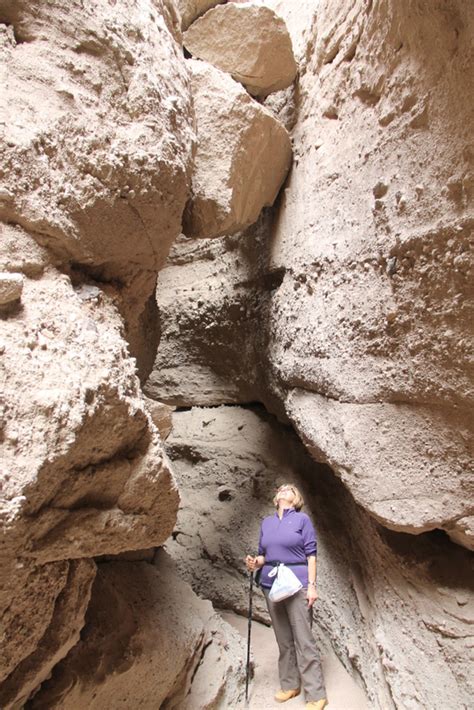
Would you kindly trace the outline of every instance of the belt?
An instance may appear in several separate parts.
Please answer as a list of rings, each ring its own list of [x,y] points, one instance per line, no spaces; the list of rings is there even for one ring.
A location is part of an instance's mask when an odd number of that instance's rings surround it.
[[[289,563],[283,563],[279,561],[274,561],[270,560],[272,561],[265,561],[264,565],[262,566],[272,566],[272,567],[276,566],[280,564],[284,564],[286,566],[298,566],[307,565],[307,562]]]

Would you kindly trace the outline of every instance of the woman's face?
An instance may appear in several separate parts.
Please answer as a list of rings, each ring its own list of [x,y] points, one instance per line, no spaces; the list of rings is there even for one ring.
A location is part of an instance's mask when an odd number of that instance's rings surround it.
[[[296,496],[294,491],[292,487],[286,485],[279,488],[276,495],[277,500],[278,504],[280,501],[287,503],[291,505],[294,501]]]

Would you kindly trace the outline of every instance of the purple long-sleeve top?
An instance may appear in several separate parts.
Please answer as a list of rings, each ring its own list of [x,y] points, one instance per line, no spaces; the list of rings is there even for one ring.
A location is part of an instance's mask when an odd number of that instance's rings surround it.
[[[298,566],[291,566],[291,569],[305,588],[308,584],[308,571],[307,558],[316,554],[317,549],[316,534],[310,518],[304,513],[298,512],[293,508],[283,510],[281,521],[277,513],[267,517],[262,522],[258,550],[258,554],[265,556],[266,563],[262,569],[260,583],[262,587],[270,588],[275,578],[269,578],[268,574],[273,567],[266,562],[298,563]]]

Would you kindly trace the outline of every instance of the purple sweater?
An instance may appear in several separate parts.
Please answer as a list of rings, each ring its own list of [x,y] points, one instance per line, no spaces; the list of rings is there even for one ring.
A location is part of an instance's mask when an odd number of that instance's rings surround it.
[[[307,558],[316,554],[317,547],[315,530],[308,515],[291,508],[283,510],[283,515],[281,521],[277,513],[264,519],[261,526],[258,553],[265,556],[266,561],[276,561],[286,563],[302,563],[290,568],[306,588],[308,583],[308,571]],[[262,570],[260,583],[262,587],[271,588],[274,578],[268,578],[268,573],[272,569],[271,565],[265,564]]]

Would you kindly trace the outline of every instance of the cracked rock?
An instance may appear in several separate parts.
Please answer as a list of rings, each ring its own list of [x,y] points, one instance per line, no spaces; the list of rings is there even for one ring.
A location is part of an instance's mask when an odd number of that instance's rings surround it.
[[[197,123],[198,144],[192,180],[192,196],[184,215],[184,232],[187,236],[200,237],[214,237],[234,233],[255,222],[264,206],[273,204],[291,164],[291,142],[286,129],[269,111],[252,100],[244,90],[228,76],[206,62],[189,60]]]
[[[291,40],[284,21],[269,8],[249,3],[240,4],[231,3],[213,8],[194,23],[184,35],[184,43],[187,50],[196,58],[205,60],[229,74],[237,81],[243,84],[253,96],[264,97],[271,93],[287,88],[295,79],[297,67],[293,52]]]

